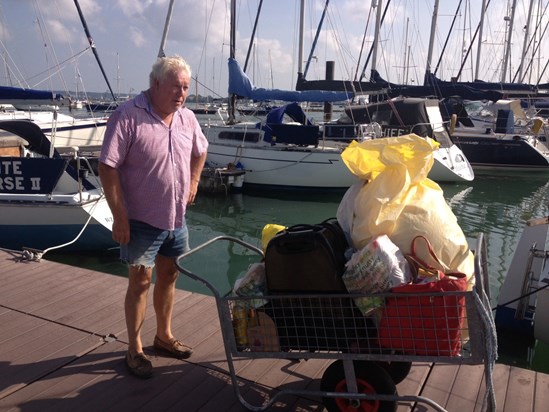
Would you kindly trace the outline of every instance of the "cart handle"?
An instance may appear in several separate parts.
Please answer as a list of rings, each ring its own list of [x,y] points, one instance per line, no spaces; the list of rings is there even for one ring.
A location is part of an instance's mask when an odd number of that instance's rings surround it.
[[[179,271],[190,278],[203,284],[213,293],[216,298],[222,298],[216,287],[206,279],[195,274],[189,270],[182,267],[180,261],[193,254],[216,242],[224,240],[227,241],[237,243],[254,252],[261,256],[262,260],[264,258],[264,254],[263,250],[244,241],[235,237],[222,235],[211,239],[201,244],[177,257],[176,261],[176,265]]]

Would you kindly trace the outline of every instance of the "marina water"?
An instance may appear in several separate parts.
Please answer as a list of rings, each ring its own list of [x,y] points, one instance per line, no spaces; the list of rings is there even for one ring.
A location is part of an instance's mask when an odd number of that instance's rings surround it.
[[[497,296],[521,233],[527,220],[548,215],[549,191],[549,174],[532,172],[487,173],[477,172],[475,181],[465,184],[441,184],[444,194],[468,240],[473,249],[479,232],[484,232],[487,244],[492,308],[496,305]],[[343,193],[289,193],[272,192],[217,195],[199,194],[195,203],[188,208],[187,219],[190,232],[191,248],[220,235],[234,236],[256,246],[261,247],[261,233],[265,224],[274,223],[286,226],[303,223],[314,224],[335,215]],[[257,255],[229,242],[218,242],[184,260],[184,267],[210,280],[223,292],[229,291],[236,278],[245,272],[249,264],[257,260]],[[88,255],[48,254],[45,258],[126,277],[126,268],[118,259],[118,251]],[[538,361],[538,367],[534,363],[532,342],[516,342],[520,348],[515,347],[514,338],[499,336],[500,359],[508,363],[514,362],[549,372],[548,360]],[[179,277],[177,288],[205,293],[206,290],[184,276]],[[518,355],[518,359],[508,358],[504,351]],[[545,351],[536,349],[535,355],[539,358]]]

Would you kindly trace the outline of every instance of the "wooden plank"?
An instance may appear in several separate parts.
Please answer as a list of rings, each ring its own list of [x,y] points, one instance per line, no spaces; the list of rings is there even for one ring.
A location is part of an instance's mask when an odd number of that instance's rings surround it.
[[[58,339],[50,339],[48,347],[40,347],[37,350],[24,344],[14,350],[6,351],[0,346],[0,364],[6,364],[7,372],[0,375],[0,388],[4,388],[0,393],[0,398],[4,397],[33,381],[41,378],[63,366],[70,362],[82,352],[88,351],[99,344],[98,339],[89,339],[89,335],[73,330],[67,332],[63,332],[60,327],[53,326],[50,330],[51,335],[58,335]],[[41,339],[41,343],[46,341]],[[36,342],[33,342],[36,348]]]
[[[37,300],[29,293],[32,291],[37,294],[36,298],[47,296],[47,290],[55,290],[55,286],[61,286],[63,289],[68,287],[67,281],[70,279],[62,279],[62,273],[57,272],[56,267],[46,266],[40,268],[35,266],[33,270],[37,270],[44,271],[50,279],[56,279],[58,275],[60,280],[64,284],[60,284],[56,281],[46,282],[35,272],[29,272],[19,275],[19,281],[12,284],[6,273],[0,274],[3,284],[10,284],[10,295],[3,296],[2,305],[16,309],[24,308],[28,310],[27,304],[40,304],[42,300]],[[41,282],[42,289],[38,289],[34,287],[37,282]]]
[[[497,410],[503,410],[505,402],[505,394],[507,393],[509,380],[510,371],[511,367],[509,365],[497,364],[494,367],[492,374],[492,380]],[[479,392],[476,400],[475,411],[479,412],[483,411],[483,405],[486,388],[486,382],[484,378],[479,388]]]
[[[60,368],[47,375],[44,379],[38,380],[14,393],[7,398],[0,399],[0,410],[8,410],[12,407],[18,407],[27,412],[62,411],[93,411],[102,410],[102,403],[108,404],[107,399],[101,399],[101,396],[115,396],[108,388],[125,373],[124,366],[120,360],[120,354],[125,352],[126,345],[118,342],[105,343],[93,351],[80,358],[76,358],[64,368]],[[124,397],[128,394],[118,394]]]
[[[20,312],[11,310],[10,312],[2,316],[1,330],[0,341],[0,345],[4,342],[15,338],[26,333],[35,328],[44,325],[47,321],[31,316],[26,316]]]
[[[65,295],[69,294],[76,289],[76,292],[86,289],[89,282],[92,289],[91,282],[99,282],[92,277],[88,276],[84,273],[84,277],[79,277],[77,282],[72,282],[75,274],[68,274],[64,276],[52,266],[42,271],[49,278],[45,281],[33,271],[26,276],[27,284],[20,285],[17,289],[11,291],[10,295],[5,297],[2,303],[5,306],[20,310],[23,309],[28,312],[34,312],[54,301],[62,300]],[[32,286],[35,282],[42,282],[42,287],[38,289]]]
[[[400,396],[415,396],[420,394],[423,388],[431,370],[433,364],[422,362],[420,363],[413,363],[410,371],[406,378],[402,382],[397,385],[397,391]],[[397,412],[405,412],[410,410],[413,406],[414,402],[409,402],[399,401],[397,407]]]
[[[546,411],[548,407],[549,403],[549,375],[540,373],[536,373],[535,393],[534,398],[534,407],[533,412],[539,412]]]
[[[449,397],[449,390],[453,385],[456,379],[459,368],[457,365],[441,364],[434,364],[431,370],[424,387],[420,394],[421,395],[435,402],[441,406],[444,407],[448,401]]]
[[[445,408],[450,411],[473,411],[476,403],[480,386],[483,379],[484,369],[484,365],[461,365],[458,369],[457,375],[452,387],[448,388],[450,393]]]
[[[503,410],[504,412],[521,411],[534,411],[534,404],[533,400],[535,387],[535,372],[514,367],[511,367],[509,378],[509,382],[507,394]]]
[[[0,270],[0,279],[4,285],[0,292],[0,411],[108,411],[131,410],[239,411],[243,409],[235,394],[228,370],[225,349],[214,297],[177,290],[172,327],[177,337],[196,349],[190,360],[177,360],[156,352],[152,347],[156,326],[151,298],[148,306],[143,335],[146,353],[151,356],[155,369],[153,380],[143,381],[129,375],[123,360],[127,349],[123,301],[127,282],[125,278],[71,267],[53,262],[16,262],[12,255],[0,251],[0,266],[10,270]],[[400,395],[409,395],[419,393],[452,410],[479,410],[485,385],[482,366],[422,364],[414,364],[409,376],[397,386]],[[283,388],[318,389],[323,371],[332,360],[289,361],[282,353],[279,359],[238,359],[233,362],[239,377],[238,384],[244,397],[256,405]],[[494,370],[494,383],[499,411],[545,411],[549,395],[549,376],[498,364]],[[276,411],[323,411],[319,398],[285,396],[270,409]],[[108,342],[101,338],[108,333],[114,333],[118,339]],[[409,405],[399,404],[398,411],[409,411]],[[415,410],[423,411],[433,409],[419,404]]]
[[[22,258],[21,253],[15,252],[8,252],[0,248],[0,268],[4,273],[10,271],[8,272],[15,275],[18,271],[23,272],[27,270],[22,267],[24,265],[30,265],[36,263]],[[12,281],[17,279],[16,276]],[[20,269],[14,269],[18,267]]]
[[[185,394],[185,390],[189,391],[190,397],[195,389],[193,384],[187,384],[186,388],[179,382],[184,376],[188,379],[200,381],[200,377],[208,370],[188,362],[174,359],[170,359],[170,363],[160,364],[157,356],[151,354],[151,359],[154,365],[154,374],[151,380],[144,381],[128,375],[123,358],[127,347],[123,346],[119,350],[111,354],[110,363],[114,363],[119,378],[115,380],[108,380],[104,383],[111,386],[103,392],[96,388],[89,388],[82,400],[92,404],[96,410],[108,411],[135,410],[142,408],[153,400],[157,401],[158,408],[149,410],[166,410],[171,401],[178,399]],[[168,399],[167,392],[173,392],[173,400]],[[123,396],[113,396],[113,392],[125,395]]]

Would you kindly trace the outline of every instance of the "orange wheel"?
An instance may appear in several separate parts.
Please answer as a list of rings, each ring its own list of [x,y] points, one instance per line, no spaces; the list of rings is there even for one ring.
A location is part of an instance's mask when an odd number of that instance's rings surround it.
[[[357,383],[358,393],[373,395],[377,394],[388,395],[396,395],[397,393],[395,385],[387,371],[379,365],[373,362],[359,361],[355,361],[354,366]],[[324,397],[323,402],[328,411],[333,412],[339,411],[344,412],[348,411],[377,412],[395,412],[397,404],[396,401],[364,400],[350,399],[343,397],[338,398]],[[331,364],[324,373],[321,382],[321,390],[325,392],[348,392],[343,362],[339,360]]]

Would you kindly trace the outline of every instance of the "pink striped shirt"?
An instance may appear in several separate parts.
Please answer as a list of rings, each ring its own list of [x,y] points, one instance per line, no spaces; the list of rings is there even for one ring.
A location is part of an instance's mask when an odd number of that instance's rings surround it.
[[[128,218],[141,221],[164,230],[171,230],[184,226],[186,206],[190,188],[191,177],[190,166],[191,156],[200,156],[207,151],[208,143],[193,112],[186,108],[181,108],[175,113],[170,127],[163,123],[157,115],[153,113],[145,94],[141,93],[133,99],[122,104],[109,118],[100,155],[100,161],[118,170],[120,177]]]

